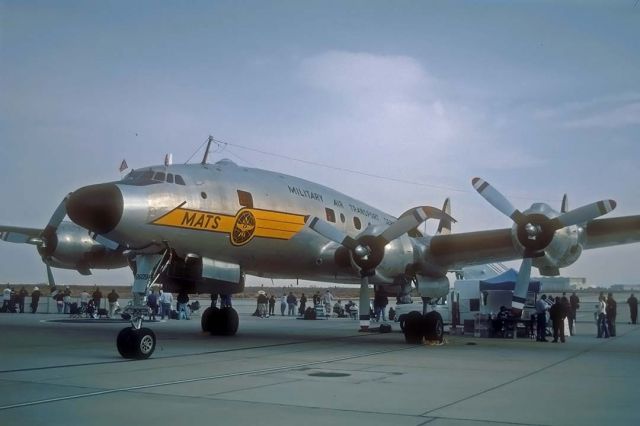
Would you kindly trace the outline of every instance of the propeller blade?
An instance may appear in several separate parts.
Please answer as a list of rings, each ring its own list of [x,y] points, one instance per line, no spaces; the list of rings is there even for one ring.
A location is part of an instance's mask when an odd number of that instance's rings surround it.
[[[402,216],[395,222],[390,225],[386,230],[381,233],[379,237],[384,241],[385,245],[415,228],[427,220],[432,218],[439,219],[445,219],[452,222],[456,222],[457,221],[441,210],[430,206],[422,206],[411,210]]]
[[[613,200],[604,200],[586,205],[562,214],[553,220],[554,226],[557,229],[568,226],[576,225],[582,223],[584,223],[606,214],[615,209],[617,203]]]
[[[70,194],[67,194],[60,203],[52,215],[46,228],[51,228],[55,231],[66,215],[67,214],[66,205],[67,200]]]
[[[522,263],[519,270],[512,299],[512,309],[518,317],[524,307],[526,300],[530,279],[532,263],[532,257],[528,257],[523,259]]]
[[[357,241],[333,226],[317,217],[313,217],[309,223],[309,227],[316,232],[324,237],[341,245],[353,251],[360,251],[363,247],[359,245]]]
[[[51,289],[55,289],[56,287],[55,281],[51,268],[48,264],[46,264],[47,276],[48,280],[48,284]]]
[[[501,212],[512,219],[512,220],[518,224],[522,223],[527,218],[521,212],[514,207],[508,199],[487,182],[480,178],[477,177],[472,179],[472,184],[475,190],[494,207]]]
[[[564,193],[561,205],[561,213],[565,213],[569,211],[568,201],[568,197],[566,193],[565,195]]]

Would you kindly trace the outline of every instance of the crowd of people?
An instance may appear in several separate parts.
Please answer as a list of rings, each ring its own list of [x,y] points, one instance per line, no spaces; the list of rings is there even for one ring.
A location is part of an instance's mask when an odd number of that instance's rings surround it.
[[[323,294],[317,290],[311,297],[311,302],[308,307],[308,299],[303,292],[298,298],[292,291],[284,292],[279,297],[274,294],[267,295],[263,289],[258,292],[255,316],[266,318],[275,315],[276,305],[280,304],[280,316],[305,316],[313,311],[313,318],[322,315],[327,318],[332,316],[358,318],[358,307],[351,299],[344,305],[327,289]],[[532,319],[537,328],[535,334],[537,341],[546,342],[548,335],[553,337],[552,342],[566,342],[566,336],[575,334],[576,313],[580,307],[580,298],[574,293],[569,297],[564,293],[560,296],[554,297],[543,294],[537,301],[535,307],[536,312]],[[71,289],[67,286],[62,289],[51,292],[51,297],[55,304],[57,312],[61,314],[79,314],[94,318],[100,317],[115,318],[120,312],[119,295],[114,288],[107,294],[105,308],[101,308],[103,296],[99,286],[90,294],[84,289],[76,297],[79,303],[73,301]],[[181,319],[190,320],[192,311],[199,310],[199,301],[189,304],[189,295],[185,292],[178,292],[174,309],[174,295],[161,289],[150,291],[146,298],[150,313],[149,319]],[[595,306],[594,317],[597,338],[607,338],[616,336],[617,303],[611,291],[606,297],[602,291]],[[17,313],[24,313],[27,299],[30,295],[30,313],[37,313],[42,293],[37,286],[29,293],[23,285],[18,291],[8,284],[0,294],[2,298],[0,312]],[[386,310],[389,300],[384,294],[376,293],[373,301],[372,320],[387,322]],[[503,307],[494,319],[494,329],[498,334],[504,333],[505,325],[509,323],[511,311]],[[638,301],[633,292],[626,301],[629,306],[630,324],[637,324],[638,308]],[[211,307],[231,307],[231,295],[211,294]],[[547,330],[550,322],[550,331]]]
[[[275,315],[276,304],[279,304],[280,310],[280,316],[308,317],[311,311],[314,318],[319,315],[328,318],[334,315],[338,317],[353,317],[355,312],[357,312],[357,305],[350,300],[343,306],[342,300],[336,299],[328,288],[322,295],[318,290],[311,296],[311,305],[308,306],[308,300],[305,293],[301,293],[299,298],[291,291],[282,293],[279,297],[274,294],[269,295],[263,290],[259,290],[256,297],[257,305],[256,309],[253,315],[262,318],[268,318]]]

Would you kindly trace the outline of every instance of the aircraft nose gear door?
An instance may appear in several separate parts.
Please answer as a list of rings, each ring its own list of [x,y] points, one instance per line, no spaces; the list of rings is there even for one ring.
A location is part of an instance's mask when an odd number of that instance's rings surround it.
[[[117,338],[117,349],[123,358],[146,359],[155,351],[156,339],[154,332],[150,329],[142,326],[143,317],[150,314],[149,308],[146,304],[146,296],[150,287],[154,284],[161,273],[165,270],[171,259],[170,251],[168,248],[163,254],[149,255],[136,255],[136,271],[132,288],[132,304],[125,309],[123,316],[128,316],[131,321],[131,326],[121,330]]]

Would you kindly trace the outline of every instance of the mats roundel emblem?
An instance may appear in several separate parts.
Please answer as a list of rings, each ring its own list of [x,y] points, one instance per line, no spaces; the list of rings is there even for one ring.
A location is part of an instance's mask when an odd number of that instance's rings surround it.
[[[245,210],[238,214],[231,233],[231,244],[238,246],[243,245],[249,242],[253,238],[256,227],[256,220],[251,211]]]

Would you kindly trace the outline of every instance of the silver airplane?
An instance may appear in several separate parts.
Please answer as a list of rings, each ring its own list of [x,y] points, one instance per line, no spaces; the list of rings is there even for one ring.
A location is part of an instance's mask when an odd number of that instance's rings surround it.
[[[133,271],[132,304],[125,311],[132,325],[121,330],[117,338],[117,349],[124,358],[148,358],[155,350],[156,338],[152,330],[142,326],[142,319],[148,312],[145,300],[151,286],[158,282],[170,292],[234,294],[244,291],[245,274],[276,278],[294,278],[327,282],[360,284],[360,327],[367,330],[369,324],[369,285],[388,295],[407,296],[414,286],[424,300],[445,296],[449,289],[447,272],[471,265],[523,259],[512,302],[514,311],[522,310],[532,266],[537,267],[542,275],[558,275],[559,269],[575,263],[583,250],[640,241],[640,216],[596,219],[616,208],[614,200],[604,200],[569,211],[565,196],[560,213],[545,203],[536,203],[526,210],[519,211],[496,189],[480,178],[474,178],[472,184],[482,197],[514,222],[510,228],[451,234],[452,219],[448,200],[442,209],[426,206],[412,208],[397,218],[336,190],[299,178],[270,171],[239,166],[227,159],[209,165],[206,152],[201,164],[161,165],[136,169],[119,181],[86,186],[74,191],[61,203],[58,216],[66,212],[75,224],[90,231],[100,246],[126,257]],[[407,318],[403,335],[408,343],[443,339],[443,325],[441,315],[434,311]],[[216,335],[234,335],[238,328],[238,316],[233,308],[211,308],[204,310],[201,323],[203,330]],[[425,235],[418,230],[421,224],[431,219],[440,221],[436,235]]]

